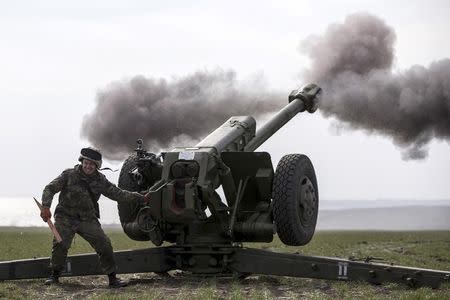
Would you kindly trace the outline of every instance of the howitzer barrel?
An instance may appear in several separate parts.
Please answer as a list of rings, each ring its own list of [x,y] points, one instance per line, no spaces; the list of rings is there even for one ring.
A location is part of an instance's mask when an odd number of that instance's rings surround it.
[[[254,138],[245,146],[244,151],[251,152],[255,150],[276,132],[297,114],[306,110],[312,114],[317,108],[317,96],[321,93],[321,88],[314,84],[308,84],[301,89],[292,91],[289,97],[289,104],[281,110],[259,129],[257,131]]]
[[[222,125],[197,144],[195,147],[215,149],[219,153],[226,151],[243,151],[245,146],[255,135],[256,122],[254,118],[250,116],[233,116]]]
[[[291,92],[289,96],[289,104],[280,111],[273,117],[262,127],[256,131],[256,122],[254,118],[250,116],[235,116],[231,118],[201,141],[195,147],[204,149],[207,148],[218,153],[229,151],[239,151],[251,152],[255,150],[291,119],[299,112],[306,111],[313,113],[317,108],[317,96],[321,93],[321,88],[314,84],[308,84],[302,88]],[[172,151],[180,151],[180,149],[176,148]]]

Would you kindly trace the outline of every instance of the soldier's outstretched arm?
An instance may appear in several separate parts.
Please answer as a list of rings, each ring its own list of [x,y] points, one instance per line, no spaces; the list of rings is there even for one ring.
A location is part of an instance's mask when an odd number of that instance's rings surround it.
[[[54,195],[62,190],[62,189],[67,182],[68,174],[70,169],[66,169],[68,170],[63,171],[58,177],[53,180],[44,188],[42,196],[42,205],[45,207],[50,208],[51,206],[52,200]]]
[[[103,181],[101,193],[105,196],[112,200],[119,202],[120,201],[128,201],[133,202],[133,201],[142,203],[145,202],[144,195],[140,194],[136,192],[132,192],[124,190],[118,187],[114,184],[108,181],[105,176]]]

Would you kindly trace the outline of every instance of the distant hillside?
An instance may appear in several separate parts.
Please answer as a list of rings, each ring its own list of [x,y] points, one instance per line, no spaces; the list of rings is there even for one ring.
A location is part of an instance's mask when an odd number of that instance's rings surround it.
[[[391,199],[369,200],[325,200],[321,199],[319,203],[319,211],[318,230],[350,230],[354,229],[371,230],[450,230],[450,199],[444,200],[399,200]],[[34,202],[29,198],[11,197],[13,198],[0,197],[0,226],[9,226],[18,227],[37,226],[42,227],[46,225],[39,216],[39,212]],[[101,198],[100,206],[101,223],[105,226],[110,225],[114,228],[120,228],[119,219],[116,202]],[[56,200],[52,209],[57,205]]]
[[[416,230],[450,230],[450,206],[434,206],[430,207],[422,206],[406,206],[404,207],[372,208],[333,210],[320,210],[317,228],[319,230]]]

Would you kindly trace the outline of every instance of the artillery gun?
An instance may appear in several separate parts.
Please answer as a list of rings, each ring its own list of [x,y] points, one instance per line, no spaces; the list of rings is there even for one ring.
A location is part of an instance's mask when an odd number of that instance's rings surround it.
[[[149,205],[119,202],[118,207],[121,224],[125,234],[133,240],[150,241],[157,247],[137,250],[115,251],[115,257],[119,273],[165,272],[176,269],[203,275],[225,275],[244,277],[250,274],[261,274],[343,280],[367,281],[376,284],[387,282],[405,283],[413,287],[423,286],[438,287],[440,283],[449,280],[450,272],[405,267],[361,261],[273,252],[242,247],[244,242],[272,242],[275,232],[286,245],[299,246],[307,244],[313,236],[317,220],[319,199],[317,181],[313,165],[307,156],[300,154],[289,154],[281,158],[275,172],[268,152],[254,152],[264,142],[299,112],[307,111],[313,113],[317,108],[317,98],[322,90],[316,85],[310,84],[289,94],[289,103],[257,131],[254,117],[247,116],[233,116],[194,147],[178,147],[159,156],[144,150],[140,139],[135,153],[124,162],[119,178],[119,187],[132,191],[149,192],[150,200]],[[0,280],[48,277],[48,257],[18,261],[0,262]],[[96,254],[68,256],[63,276],[73,276],[102,274]],[[217,191],[220,187],[223,191],[224,200]],[[160,246],[166,241],[170,246]]]
[[[300,111],[314,112],[317,107],[315,100],[321,89],[315,85],[310,85],[299,91],[293,91],[289,97],[290,104],[283,109],[260,129],[256,132],[256,120],[250,116],[234,116],[193,147],[178,147],[169,152],[163,153],[163,164],[159,161],[155,155],[142,149],[142,141],[139,140],[135,155],[130,156],[123,165],[119,179],[119,188],[135,191],[150,191],[150,204],[144,207],[131,203],[121,202],[118,206],[121,223],[125,233],[131,238],[137,240],[150,240],[158,247],[165,241],[179,245],[207,246],[214,245],[231,245],[244,242],[272,242],[275,229],[284,244],[297,246],[308,244],[314,233],[318,211],[318,195],[317,182],[313,166],[307,156],[297,154],[287,155],[282,158],[275,173],[269,153],[253,151]],[[221,186],[225,197],[223,202],[217,191]]]

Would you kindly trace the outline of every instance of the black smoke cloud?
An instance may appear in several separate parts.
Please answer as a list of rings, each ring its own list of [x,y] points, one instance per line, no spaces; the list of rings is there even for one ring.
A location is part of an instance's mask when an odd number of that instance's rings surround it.
[[[427,156],[429,143],[433,138],[450,141],[450,59],[433,62],[429,67],[417,66],[398,72],[393,72],[395,31],[377,17],[362,13],[348,16],[343,23],[330,25],[323,35],[309,37],[301,43],[301,51],[311,58],[311,66],[303,75],[303,82],[315,82],[322,86],[324,93],[319,107],[325,117],[333,117],[341,122],[345,128],[361,129],[369,133],[388,136],[401,148],[404,159],[421,159]],[[98,93],[95,110],[84,118],[81,135],[103,151],[106,157],[112,159],[123,159],[133,150],[137,138],[143,138],[148,148],[156,152],[176,145],[191,146],[222,123],[232,115],[260,115],[282,107],[285,96],[266,89],[262,77],[244,81],[238,80],[235,72],[219,70],[198,72],[181,78],[171,80],[148,78],[137,76],[129,80],[114,82]]]
[[[370,133],[379,134],[392,138],[394,143],[402,148],[403,159],[424,159],[428,153],[427,145],[434,138],[450,141],[450,58],[433,62],[428,68],[416,65],[407,70],[397,72],[393,71],[395,32],[380,19],[368,14],[355,14],[347,17],[343,23],[330,25],[322,36],[311,36],[301,43],[301,52],[305,53],[311,58],[311,68],[304,73],[304,78],[322,85],[324,93],[319,108],[325,116],[335,118],[344,123],[345,127],[364,130]],[[414,51],[413,44],[410,51]]]
[[[235,72],[217,69],[210,71],[200,71],[187,76],[171,80],[147,78],[142,76],[137,76],[128,80],[114,82],[98,93],[94,111],[84,117],[81,134],[102,151],[105,157],[118,160],[123,159],[134,149],[138,138],[143,138],[147,148],[155,152],[175,146],[193,146],[201,139],[233,115],[248,115],[259,116],[272,111],[282,106],[281,101],[287,97],[267,90],[262,76],[255,76],[246,80],[238,80]]]

